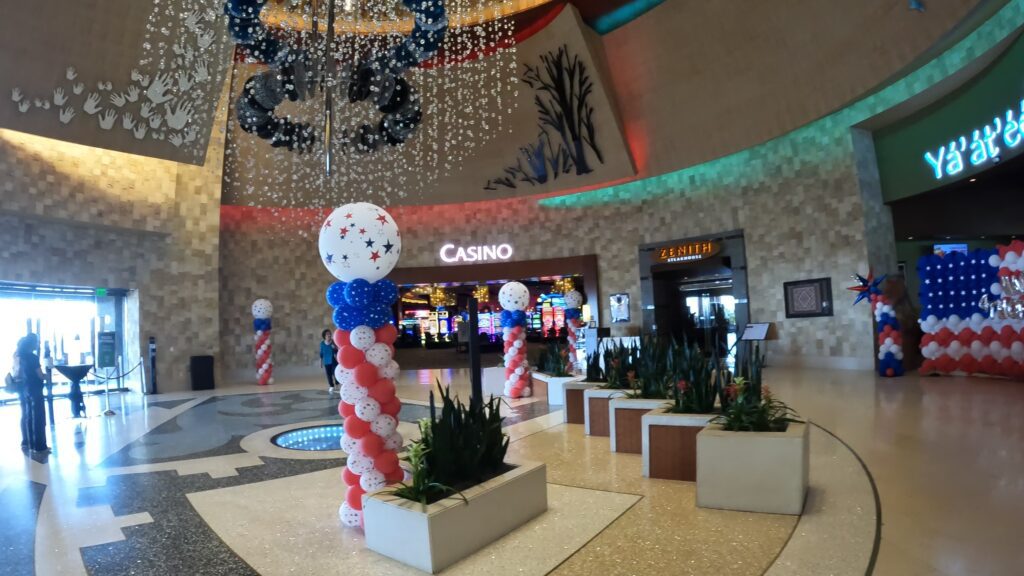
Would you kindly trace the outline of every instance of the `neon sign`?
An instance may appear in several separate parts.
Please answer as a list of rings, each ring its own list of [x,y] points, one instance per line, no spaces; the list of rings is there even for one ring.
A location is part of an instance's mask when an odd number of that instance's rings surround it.
[[[656,261],[667,263],[685,262],[705,259],[717,254],[720,248],[717,242],[711,241],[697,241],[687,243],[668,246],[657,249]]]
[[[924,154],[924,159],[937,180],[957,175],[964,171],[966,163],[975,168],[990,162],[998,162],[1003,148],[1011,150],[1019,146],[1024,138],[1021,132],[1020,119],[1024,112],[1024,99],[1017,109],[1008,108],[1003,116],[996,115],[991,123],[974,130],[969,136],[963,135],[950,141],[935,151],[929,151]]]
[[[442,261],[447,263],[460,262],[470,262],[496,260],[509,260],[513,254],[513,247],[509,244],[475,246],[463,247],[448,243],[441,247],[439,254]]]

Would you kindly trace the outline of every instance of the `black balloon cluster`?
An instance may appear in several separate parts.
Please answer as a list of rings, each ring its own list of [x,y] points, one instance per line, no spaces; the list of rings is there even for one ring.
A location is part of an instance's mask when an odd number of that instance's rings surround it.
[[[342,71],[340,85],[350,103],[371,101],[382,115],[375,124],[365,123],[356,128],[341,130],[340,141],[346,149],[351,147],[360,152],[372,152],[384,144],[395,146],[403,143],[414,133],[422,118],[422,109],[418,93],[403,77],[408,69],[434,56],[439,48],[447,30],[447,17],[443,0],[401,0],[414,15],[413,31],[399,44],[382,54],[370,55],[355,66]],[[307,50],[291,46],[276,38],[260,19],[260,14],[267,0],[226,0],[225,9],[232,38],[254,58],[268,65],[269,69],[248,79],[236,105],[238,122],[244,130],[270,142],[273,147],[284,147],[300,153],[310,150],[317,140],[310,123],[298,123],[275,115],[275,109],[286,99],[294,102],[306,100],[322,82]]]

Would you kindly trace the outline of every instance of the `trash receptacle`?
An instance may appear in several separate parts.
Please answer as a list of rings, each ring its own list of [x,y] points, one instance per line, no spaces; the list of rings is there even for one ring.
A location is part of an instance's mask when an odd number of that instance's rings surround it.
[[[192,390],[212,390],[214,387],[214,357],[210,355],[192,356],[190,359],[190,369]]]

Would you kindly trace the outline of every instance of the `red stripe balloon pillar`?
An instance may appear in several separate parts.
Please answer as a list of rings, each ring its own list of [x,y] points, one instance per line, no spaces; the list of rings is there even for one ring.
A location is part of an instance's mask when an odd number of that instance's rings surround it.
[[[399,296],[396,285],[385,277],[397,264],[401,248],[400,233],[392,217],[382,209],[369,203],[354,203],[337,208],[323,224],[319,240],[320,255],[325,266],[338,280],[327,289],[327,301],[334,308],[333,319],[337,328],[333,338],[338,347],[338,366],[335,375],[340,385],[339,413],[344,420],[344,433],[340,447],[348,455],[342,478],[347,488],[344,500],[339,509],[339,518],[347,527],[362,526],[362,495],[402,480],[404,475],[397,454],[404,442],[397,425],[402,402],[396,397],[395,381],[400,368],[393,358],[397,331],[392,322],[391,308]]]
[[[518,282],[508,282],[499,291],[499,303],[503,309],[501,316],[503,331],[505,372],[504,395],[513,398],[529,397],[532,393],[526,342],[526,310],[530,301],[530,294],[526,286]]]
[[[266,299],[258,299],[253,304],[251,308],[254,319],[254,356],[258,382],[261,386],[273,383],[273,372],[271,336],[273,307],[270,301]]]
[[[583,298],[581,293],[575,290],[571,290],[564,295],[565,307],[565,320],[567,328],[567,338],[568,342],[570,363],[569,371],[574,371],[578,364],[577,349],[577,333],[582,326],[582,308]]]

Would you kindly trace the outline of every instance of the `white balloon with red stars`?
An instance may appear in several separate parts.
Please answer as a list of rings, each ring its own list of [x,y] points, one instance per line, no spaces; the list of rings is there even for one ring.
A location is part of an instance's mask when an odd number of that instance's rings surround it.
[[[529,304],[530,300],[530,296],[528,288],[520,282],[509,282],[502,286],[498,296],[501,307],[508,310],[517,311],[525,311]]]
[[[375,342],[375,331],[368,326],[363,325],[355,328],[350,332],[349,337],[350,343],[356,348],[364,352],[372,346]]]
[[[272,317],[273,313],[273,305],[268,299],[257,299],[252,305],[251,309],[253,317],[257,319],[268,319]]]
[[[367,349],[365,354],[367,362],[379,368],[385,368],[392,360],[392,353],[390,347],[383,343],[375,343]]]
[[[573,309],[580,308],[583,302],[583,298],[581,293],[575,290],[571,290],[564,295],[565,307],[568,309]]]
[[[393,218],[383,208],[364,202],[342,205],[332,212],[322,226],[319,237],[319,252],[325,267],[338,279],[347,282],[360,278],[374,282],[386,276],[397,265],[401,251],[401,234]]]

